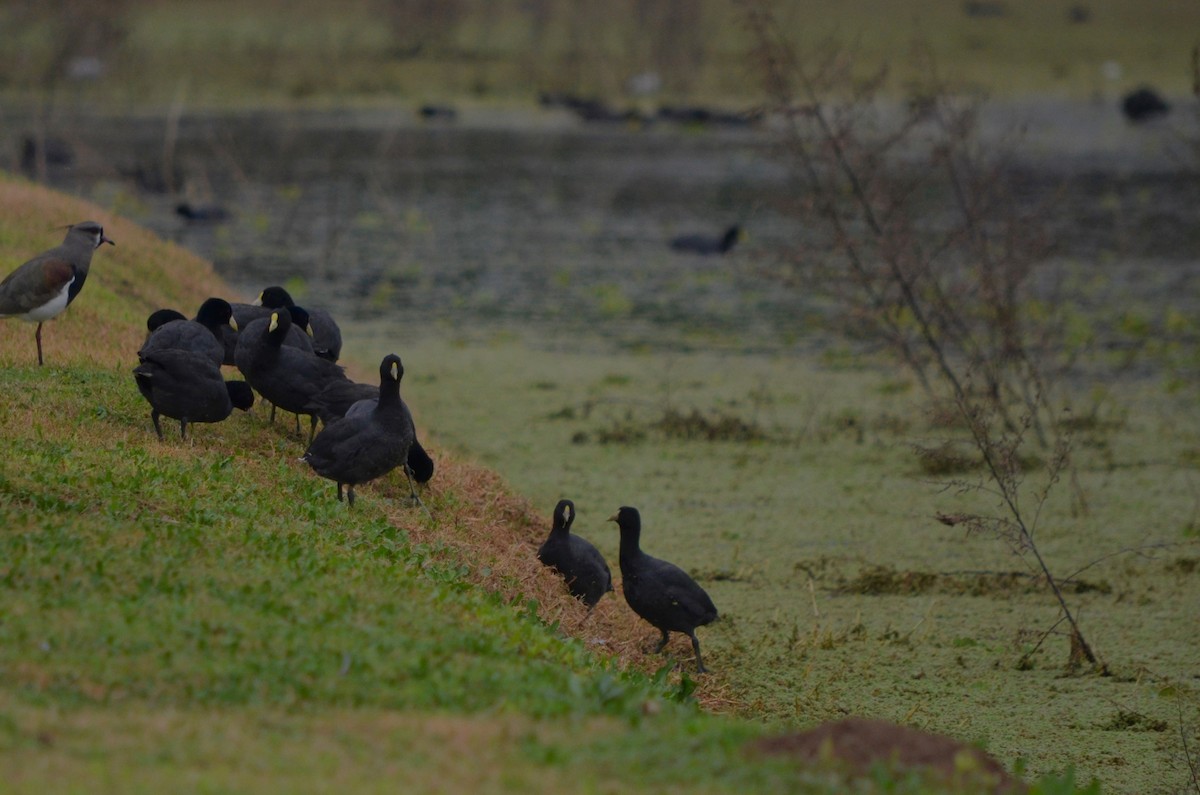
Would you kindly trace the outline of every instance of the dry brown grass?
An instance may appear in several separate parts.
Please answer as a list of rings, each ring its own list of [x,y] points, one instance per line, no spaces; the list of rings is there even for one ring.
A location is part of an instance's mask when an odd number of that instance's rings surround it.
[[[658,639],[658,632],[632,612],[621,596],[620,569],[610,560],[616,593],[604,596],[589,616],[585,605],[570,595],[561,578],[539,562],[535,553],[550,531],[550,514],[540,514],[528,500],[515,494],[495,472],[431,448],[438,470],[426,489],[425,501],[436,506],[432,523],[423,513],[404,507],[408,487],[402,476],[393,475],[374,489],[394,500],[388,512],[389,520],[406,530],[414,543],[440,544],[447,562],[466,562],[470,567],[469,579],[513,602],[536,599],[539,618],[549,623],[557,623],[564,634],[581,639],[599,654],[612,656],[621,667],[652,673],[665,664],[667,658],[651,652]],[[718,671],[698,678],[695,696],[706,711],[729,712],[740,706],[730,695],[730,688]],[[689,640],[675,632],[665,652],[694,677],[694,658]],[[676,682],[682,674],[679,666],[672,676]]]
[[[550,519],[512,491],[496,473],[437,449],[436,436],[424,427],[422,437],[436,459],[437,473],[426,489],[426,501],[434,507],[434,520],[406,507],[407,483],[398,473],[362,489],[365,497],[374,494],[393,498],[388,519],[408,532],[413,542],[439,546],[446,561],[469,564],[471,580],[515,604],[536,599],[539,617],[603,655],[611,655],[619,666],[653,673],[665,663],[664,656],[647,653],[657,642],[657,632],[633,613],[620,596],[620,571],[612,560],[616,593],[604,597],[589,617],[585,606],[568,593],[561,579],[539,563],[535,553],[549,531]],[[144,335],[145,316],[167,305],[191,314],[208,295],[232,296],[232,290],[217,277],[211,264],[94,205],[13,178],[0,176],[0,270],[4,275],[34,255],[60,242],[63,230],[46,218],[61,219],[61,226],[87,219],[99,220],[118,245],[97,251],[85,289],[65,313],[46,325],[43,336],[47,367],[92,366],[131,369]],[[36,360],[32,325],[12,320],[0,323],[0,367],[31,366]],[[723,712],[736,706],[719,672],[700,677],[695,695],[706,709]],[[692,651],[687,638],[675,634],[666,651],[689,672],[695,672]],[[278,438],[270,434],[256,434],[241,440],[250,449],[272,457]],[[351,361],[348,368],[352,376],[370,382],[375,368]],[[178,455],[188,455],[186,446],[177,448]],[[31,409],[29,422],[40,422]],[[110,444],[113,439],[98,439],[97,444]],[[158,454],[169,454],[176,449],[167,447]]]

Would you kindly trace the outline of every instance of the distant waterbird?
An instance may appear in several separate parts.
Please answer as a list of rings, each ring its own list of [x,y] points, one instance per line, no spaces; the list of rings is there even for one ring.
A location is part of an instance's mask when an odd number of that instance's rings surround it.
[[[102,243],[116,244],[104,234],[103,226],[93,221],[85,221],[69,227],[63,242],[26,262],[11,273],[0,284],[0,318],[15,317],[25,321],[38,323],[35,334],[39,366],[44,364],[42,344],[42,326],[44,322],[57,316],[75,299],[83,287],[89,272],[93,253]]]
[[[698,234],[683,235],[671,239],[669,243],[670,248],[676,252],[696,254],[704,256],[727,254],[745,234],[739,224],[728,227],[720,236],[710,236]]]
[[[163,348],[142,352],[140,363],[133,371],[138,389],[151,406],[151,418],[159,440],[164,438],[159,419],[160,415],[179,420],[181,438],[186,439],[188,423],[213,423],[222,421],[229,416],[234,408],[246,410],[252,407],[254,401],[252,389],[244,381],[226,381],[222,376],[219,363],[214,363],[209,355],[181,349]]]

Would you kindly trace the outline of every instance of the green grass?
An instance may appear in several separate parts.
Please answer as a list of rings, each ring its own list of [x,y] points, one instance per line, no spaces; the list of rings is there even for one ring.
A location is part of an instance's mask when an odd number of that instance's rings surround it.
[[[262,407],[217,425],[192,427],[193,439],[158,441],[130,374],[148,307],[195,307],[206,294],[229,294],[206,263],[95,207],[5,178],[0,191],[0,260],[5,270],[58,240],[62,219],[100,218],[119,246],[98,254],[87,287],[67,313],[46,325],[47,367],[33,366],[32,327],[10,320],[0,324],[0,592],[0,778],[5,792],[257,792],[404,791],[843,792],[840,775],[746,755],[746,740],[787,727],[778,723],[710,714],[699,709],[690,677],[628,652],[645,631],[613,597],[583,626],[562,606],[563,623],[546,620],[537,593],[582,612],[535,562],[527,535],[510,554],[536,576],[490,571],[492,557],[468,546],[473,536],[529,533],[520,500],[439,451],[439,474],[424,496],[433,520],[405,505],[406,487],[394,477],[364,488],[352,512],[298,458],[302,446],[287,424],[267,425]],[[907,773],[879,773],[856,791],[913,793],[948,790]],[[721,678],[701,684],[710,703],[720,694]],[[1072,790],[1045,778],[1043,792]]]
[[[292,439],[245,443],[254,432],[245,416],[216,429],[198,428],[203,440],[189,449],[151,443],[141,398],[124,372],[78,373],[11,368],[4,373],[4,391],[13,397],[0,412],[4,426],[32,411],[51,419],[36,424],[32,438],[13,438],[0,478],[5,534],[0,542],[7,617],[0,632],[0,659],[10,684],[47,703],[78,704],[140,698],[173,705],[374,706],[382,708],[478,710],[504,707],[535,716],[635,714],[654,691],[646,680],[607,671],[577,643],[558,640],[520,604],[506,604],[465,583],[457,568],[436,562],[375,510],[347,511],[322,481],[296,462],[297,444]]]

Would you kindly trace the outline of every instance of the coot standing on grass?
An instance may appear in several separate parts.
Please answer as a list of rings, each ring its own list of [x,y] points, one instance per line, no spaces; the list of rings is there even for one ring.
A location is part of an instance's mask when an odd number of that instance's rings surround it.
[[[667,643],[670,630],[689,635],[695,653],[698,673],[706,672],[701,656],[699,642],[694,630],[698,627],[709,624],[717,618],[718,612],[709,595],[683,570],[671,563],[647,555],[640,548],[641,521],[639,511],[633,507],[622,506],[610,519],[618,524],[620,531],[620,546],[619,559],[625,599],[632,609],[661,632],[662,638],[654,653],[660,653]]]
[[[116,244],[105,236],[102,225],[93,221],[85,221],[69,227],[62,244],[46,251],[21,265],[0,282],[0,318],[13,317],[37,324],[35,335],[39,367],[44,363],[41,333],[43,323],[61,313],[78,295],[88,277],[93,251],[104,243]]]
[[[152,407],[151,416],[158,439],[164,439],[158,416],[163,415],[180,421],[181,438],[186,439],[188,422],[211,423],[223,421],[232,413],[233,408],[248,410],[253,404],[253,392],[244,381],[225,381],[221,374],[219,363],[214,363],[209,355],[179,349],[163,348],[155,350],[143,351],[140,364],[133,370],[138,389]]]
[[[338,499],[343,500],[343,486],[347,486],[346,498],[351,508],[355,500],[355,486],[382,476],[398,466],[405,464],[414,436],[412,416],[400,396],[400,383],[404,372],[400,357],[390,354],[381,361],[378,401],[374,408],[331,422],[312,440],[302,459],[310,465],[318,475],[336,481]],[[410,482],[410,492],[415,502],[420,502]]]
[[[587,540],[570,532],[575,516],[575,507],[573,501],[564,499],[559,501],[554,511],[552,528],[549,536],[539,549],[537,556],[543,564],[556,570],[563,576],[570,592],[585,603],[590,611],[606,593],[614,590],[609,567],[600,552]]]
[[[309,407],[325,425],[344,417],[370,414],[378,403],[378,387],[346,380],[331,382],[309,402]],[[408,453],[406,465],[410,476],[418,483],[427,483],[434,474],[435,464],[416,436],[414,428],[414,437]]]
[[[310,352],[283,344],[292,326],[291,314],[284,310],[274,310],[268,319],[251,322],[240,335],[235,353],[235,363],[250,385],[266,400],[286,411],[311,416],[310,443],[315,433],[317,417],[308,406],[313,396],[325,388],[331,380],[347,379],[341,367]]]

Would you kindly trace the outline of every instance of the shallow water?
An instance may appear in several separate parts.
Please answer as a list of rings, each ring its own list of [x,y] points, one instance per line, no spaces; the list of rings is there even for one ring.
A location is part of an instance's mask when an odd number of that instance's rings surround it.
[[[423,125],[404,110],[349,113],[272,113],[182,118],[173,129],[164,118],[87,117],[59,120],[50,126],[74,155],[71,163],[47,166],[49,184],[91,197],[212,260],[223,277],[249,297],[271,283],[287,283],[301,301],[328,307],[350,324],[367,321],[388,336],[403,340],[441,321],[468,335],[479,329],[525,331],[556,345],[766,350],[822,347],[829,343],[819,304],[799,290],[783,290],[760,274],[808,231],[788,216],[789,182],[769,130],[584,125],[566,116],[544,112],[463,114],[463,123]],[[1133,128],[1104,106],[1042,102],[990,107],[983,128],[995,138],[1023,129],[1016,184],[1022,199],[1044,205],[1055,241],[1055,263],[1081,286],[1071,300],[1153,306],[1165,295],[1195,303],[1200,235],[1193,208],[1200,205],[1200,184],[1187,169],[1189,150],[1179,142],[1195,125]],[[749,238],[723,258],[679,255],[666,246],[675,234],[718,234],[734,222],[745,226]],[[174,212],[182,201],[225,209],[230,217],[220,222],[187,221]],[[0,118],[0,133],[15,153],[30,125],[13,115]]]

